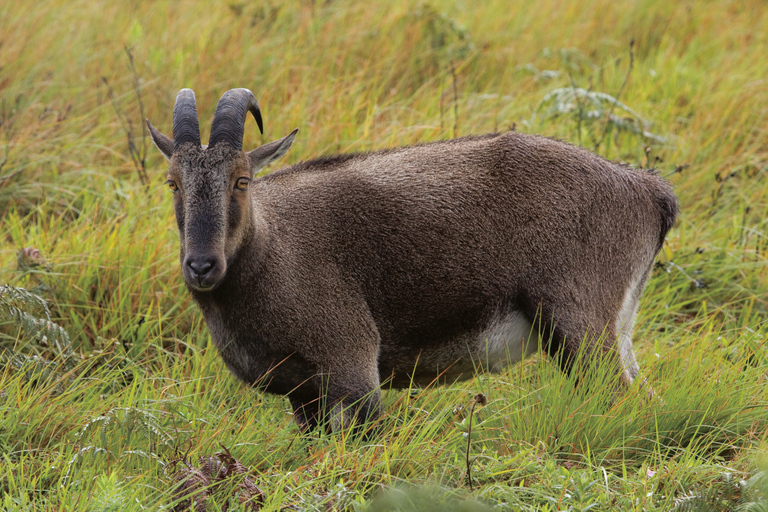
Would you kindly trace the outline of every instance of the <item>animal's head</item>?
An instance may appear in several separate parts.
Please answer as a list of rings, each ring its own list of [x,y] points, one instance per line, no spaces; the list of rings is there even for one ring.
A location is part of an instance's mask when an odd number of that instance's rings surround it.
[[[228,264],[234,258],[253,225],[253,215],[248,186],[257,171],[286,153],[292,145],[297,129],[285,137],[248,152],[242,150],[244,128],[247,112],[251,112],[263,134],[261,114],[256,99],[251,91],[246,89],[234,89],[225,93],[219,101],[214,115],[209,143],[206,147],[201,145],[195,98],[192,89],[181,89],[176,98],[173,119],[173,140],[162,134],[147,121],[153,141],[169,162],[167,184],[172,192],[176,218],[180,234],[182,273],[188,285],[198,291],[209,291],[215,288],[226,275]]]

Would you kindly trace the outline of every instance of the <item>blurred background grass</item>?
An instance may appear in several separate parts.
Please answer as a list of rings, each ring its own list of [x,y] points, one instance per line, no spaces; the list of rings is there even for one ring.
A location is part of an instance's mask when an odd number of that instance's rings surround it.
[[[450,426],[453,408],[480,388],[500,401],[490,414],[474,496],[502,506],[563,507],[582,508],[592,501],[632,509],[668,509],[698,500],[725,509],[749,494],[726,478],[748,481],[766,441],[766,205],[768,158],[768,13],[762,1],[488,1],[365,2],[357,0],[243,2],[51,1],[0,3],[0,282],[32,290],[47,301],[51,319],[70,333],[71,355],[4,314],[0,344],[5,349],[0,444],[5,455],[0,487],[13,507],[78,509],[73,496],[119,495],[123,503],[169,503],[164,464],[179,450],[195,458],[218,448],[216,442],[247,447],[232,454],[260,470],[270,505],[364,507],[380,487],[402,480],[462,488],[462,432]],[[582,398],[550,364],[536,357],[499,377],[482,377],[457,387],[422,391],[417,413],[399,393],[386,393],[397,437],[378,447],[336,438],[306,441],[294,431],[284,399],[260,395],[236,385],[212,352],[204,324],[182,284],[178,269],[178,240],[170,202],[164,186],[166,164],[144,133],[143,116],[169,134],[175,93],[184,86],[195,89],[204,142],[218,97],[229,88],[248,87],[257,95],[266,121],[263,138],[249,120],[243,145],[248,149],[301,129],[291,153],[267,170],[324,154],[358,151],[510,129],[561,138],[634,166],[655,167],[674,184],[683,209],[643,298],[635,338],[643,369],[666,399],[666,414],[629,400],[621,415],[589,400],[587,419],[573,412]],[[510,481],[530,494],[510,494]],[[37,433],[36,422],[44,422],[52,433]],[[579,506],[573,496],[597,496]],[[720,489],[713,498],[702,489]]]

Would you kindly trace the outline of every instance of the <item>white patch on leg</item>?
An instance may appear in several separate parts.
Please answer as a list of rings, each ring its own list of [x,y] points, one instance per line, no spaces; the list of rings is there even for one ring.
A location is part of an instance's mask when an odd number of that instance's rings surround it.
[[[631,384],[639,372],[639,366],[637,362],[633,351],[632,334],[640,299],[642,279],[634,278],[625,292],[621,309],[618,316],[615,328],[618,335],[618,348],[622,366],[622,379],[627,385]]]
[[[521,312],[513,312],[512,313],[494,318],[488,327],[477,339],[477,354],[482,365],[492,372],[500,372],[505,366],[521,361],[525,356],[537,351],[537,338],[532,336],[532,325]]]

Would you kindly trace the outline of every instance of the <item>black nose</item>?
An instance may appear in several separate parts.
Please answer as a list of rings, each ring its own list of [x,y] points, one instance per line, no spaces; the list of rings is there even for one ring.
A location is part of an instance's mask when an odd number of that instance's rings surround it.
[[[207,275],[208,275],[215,266],[216,260],[212,258],[190,259],[187,262],[187,264],[190,268],[195,278],[200,281]]]

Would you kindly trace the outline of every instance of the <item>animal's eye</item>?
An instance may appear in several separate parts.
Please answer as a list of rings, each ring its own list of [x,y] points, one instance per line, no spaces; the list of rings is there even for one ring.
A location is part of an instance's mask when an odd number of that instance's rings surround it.
[[[176,192],[178,189],[178,187],[175,181],[169,179],[169,180],[166,181],[166,183],[169,187],[171,191]]]
[[[237,179],[235,186],[236,189],[241,190],[247,190],[250,179],[241,177]]]

